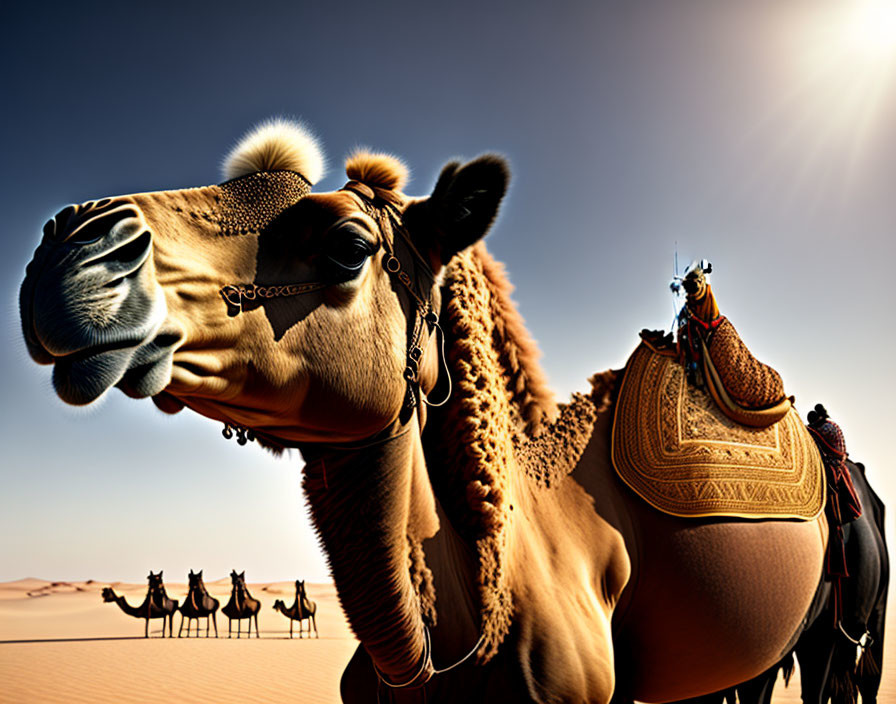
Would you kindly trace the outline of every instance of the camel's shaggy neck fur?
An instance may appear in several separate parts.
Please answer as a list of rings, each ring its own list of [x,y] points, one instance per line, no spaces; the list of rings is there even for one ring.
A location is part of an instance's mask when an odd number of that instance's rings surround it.
[[[510,286],[501,268],[479,244],[456,255],[445,268],[442,290],[442,320],[446,335],[448,364],[455,388],[447,406],[429,414],[422,446],[425,458],[414,454],[420,442],[416,426],[397,439],[359,452],[325,453],[305,466],[305,488],[315,525],[325,546],[340,599],[355,632],[378,667],[397,682],[407,678],[419,665],[423,650],[422,624],[436,625],[437,598],[430,569],[426,566],[426,541],[438,529],[426,519],[435,511],[426,505],[435,494],[452,526],[475,555],[472,579],[479,607],[480,663],[492,659],[509,631],[513,615],[513,601],[504,565],[512,498],[509,487],[515,475],[522,483],[537,477],[534,468],[547,466],[554,475],[568,473],[590,437],[595,406],[587,397],[579,397],[560,414],[537,363],[538,352],[510,298]],[[366,509],[361,516],[356,508],[361,495]],[[549,484],[543,477],[530,486]]]
[[[538,455],[551,455],[553,471],[568,473],[589,439],[595,410],[589,399],[580,396],[557,423],[558,410],[537,361],[538,352],[510,298],[511,287],[501,266],[493,260],[481,243],[455,256],[446,268],[443,287],[443,319],[449,344],[448,362],[456,389],[447,409],[432,416],[427,429],[425,446],[430,473],[437,495],[456,529],[473,547],[479,563],[476,576],[484,641],[479,653],[482,662],[493,657],[509,629],[514,609],[504,567],[508,521],[512,507],[508,489],[511,474],[527,468],[526,459]]]

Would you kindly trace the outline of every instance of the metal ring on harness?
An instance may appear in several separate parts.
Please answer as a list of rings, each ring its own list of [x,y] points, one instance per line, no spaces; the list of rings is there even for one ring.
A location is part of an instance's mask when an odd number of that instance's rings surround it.
[[[383,266],[386,271],[390,273],[396,274],[401,270],[401,266],[399,261],[394,255],[390,254],[384,258],[383,262]]]

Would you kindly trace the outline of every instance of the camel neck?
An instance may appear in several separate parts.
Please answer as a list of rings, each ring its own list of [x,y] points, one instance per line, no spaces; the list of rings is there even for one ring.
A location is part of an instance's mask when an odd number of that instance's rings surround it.
[[[131,616],[140,617],[146,617],[149,595],[140,607],[131,606],[123,595],[115,595],[115,602],[123,612]]]
[[[480,612],[475,577],[476,569],[474,553],[453,527],[441,506],[437,505],[439,524],[439,532],[430,539],[423,542],[426,564],[432,572],[434,585],[436,622],[431,628],[432,656],[437,669],[461,659],[473,646],[481,636]]]
[[[351,451],[322,454],[305,465],[304,484],[313,519],[329,555],[331,570],[340,600],[352,628],[377,667],[390,681],[402,682],[412,677],[419,670],[424,651],[424,632],[420,601],[408,568],[411,546],[435,534],[438,528],[433,495],[426,473],[416,418],[411,418],[412,428],[393,427],[391,440]]]

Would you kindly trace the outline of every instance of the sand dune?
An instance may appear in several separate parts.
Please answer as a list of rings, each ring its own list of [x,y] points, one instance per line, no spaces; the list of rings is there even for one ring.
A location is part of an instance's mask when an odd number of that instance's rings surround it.
[[[0,702],[141,702],[174,700],[196,702],[339,702],[338,685],[342,671],[357,646],[343,616],[332,585],[308,585],[309,596],[318,603],[319,639],[289,639],[289,621],[271,608],[278,597],[290,604],[295,592],[292,582],[249,584],[250,593],[263,603],[259,617],[260,639],[247,639],[244,621],[241,639],[227,637],[228,619],[218,613],[219,638],[161,638],[161,620],[151,621],[150,639],[143,639],[144,622],[124,614],[115,604],[103,603],[100,594],[109,585],[135,605],[142,602],[147,584],[83,582],[55,582],[28,579],[0,584]],[[206,582],[209,592],[225,604],[230,592],[230,579]],[[185,584],[166,583],[169,597],[182,600],[187,591]],[[175,617],[175,636],[181,623],[179,613]]]
[[[246,639],[244,622],[241,639],[227,637],[228,619],[218,613],[219,638],[161,638],[161,620],[151,621],[150,639],[143,638],[144,622],[124,614],[116,605],[102,602],[101,589],[109,585],[136,605],[146,594],[146,584],[50,581],[26,579],[0,584],[0,702],[144,702],[173,700],[191,702],[306,702],[310,704],[340,702],[338,688],[341,673],[357,646],[342,613],[332,584],[307,585],[309,596],[318,603],[319,639],[289,639],[289,621],[271,608],[278,597],[290,604],[294,594],[293,582],[249,584],[250,593],[263,602],[259,618],[261,638]],[[896,660],[892,647],[887,648],[880,702],[896,702]],[[787,690],[780,679],[773,699],[778,704],[800,703],[798,674]],[[225,603],[231,591],[229,577],[205,583],[210,593]],[[182,601],[187,591],[185,584],[166,583],[169,596]],[[180,624],[180,614],[175,615],[175,636]]]

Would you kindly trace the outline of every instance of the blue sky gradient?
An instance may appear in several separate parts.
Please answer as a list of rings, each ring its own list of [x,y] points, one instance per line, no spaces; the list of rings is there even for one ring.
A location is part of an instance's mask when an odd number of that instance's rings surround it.
[[[583,388],[592,372],[624,364],[642,327],[668,327],[674,314],[668,288],[676,246],[681,266],[699,256],[714,261],[713,285],[720,304],[757,356],[778,368],[802,412],[823,401],[843,427],[851,450],[885,500],[896,497],[893,443],[893,267],[896,233],[896,68],[892,51],[872,55],[845,38],[855,3],[844,0],[684,0],[613,2],[298,3],[261,1],[250,3],[6,3],[0,11],[3,243],[0,282],[7,304],[3,307],[2,484],[0,495],[0,581],[25,577],[142,581],[151,569],[181,580],[192,567],[214,580],[237,568],[252,580],[327,579],[327,570],[305,516],[298,455],[281,459],[222,440],[217,424],[186,412],[171,418],[116,391],[88,410],[65,407],[52,393],[49,370],[30,363],[21,340],[16,301],[20,282],[45,220],[68,203],[115,194],[203,185],[219,181],[221,157],[250,126],[272,115],[301,117],[321,139],[331,166],[319,189],[341,187],[343,156],[359,144],[401,155],[413,171],[408,193],[427,194],[444,162],[493,150],[508,156],[514,170],[511,188],[488,246],[507,265],[520,309],[542,350],[545,369],[560,398]]]

